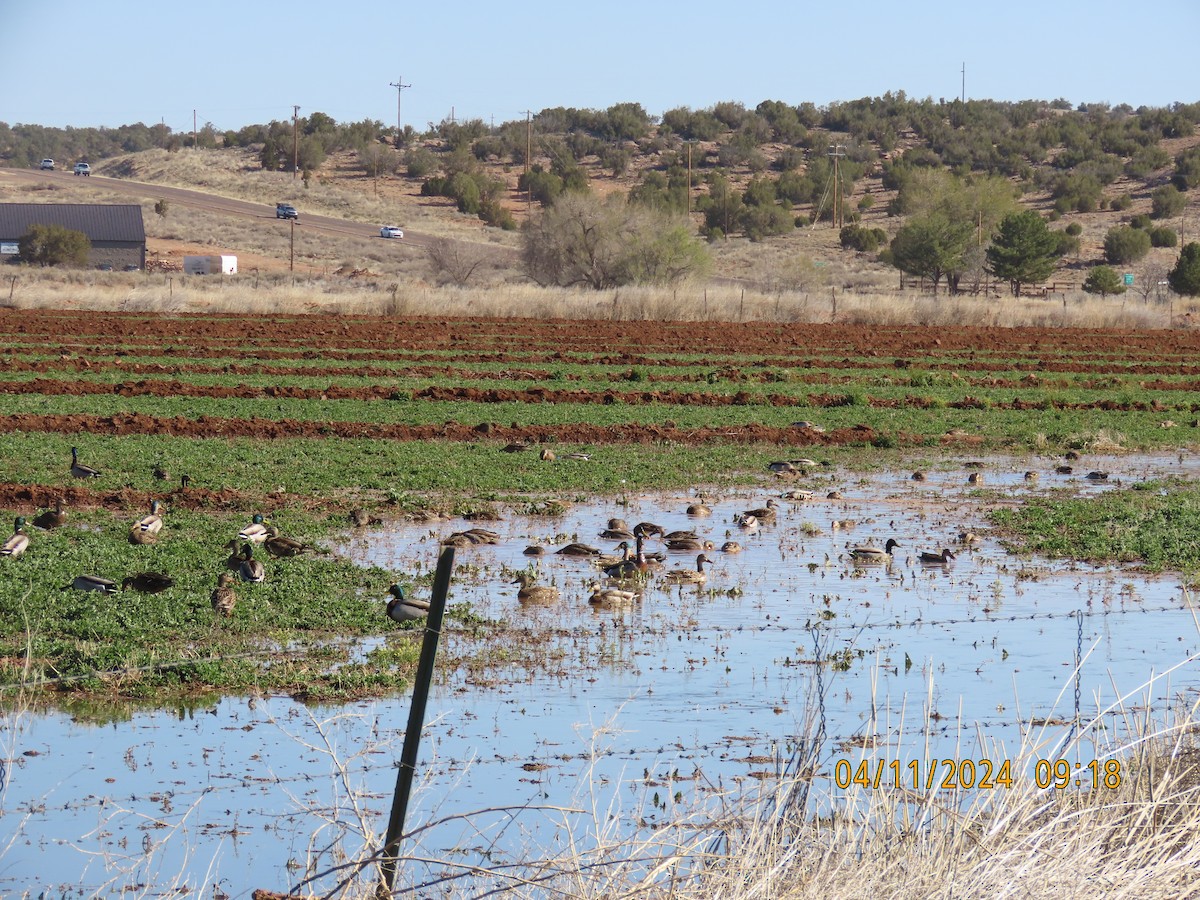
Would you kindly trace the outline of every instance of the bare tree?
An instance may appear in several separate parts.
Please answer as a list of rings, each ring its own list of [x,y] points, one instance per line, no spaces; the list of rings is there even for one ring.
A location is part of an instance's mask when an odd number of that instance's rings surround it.
[[[467,242],[440,238],[431,242],[427,248],[427,257],[433,274],[436,280],[444,284],[448,283],[462,287],[467,285],[489,262],[489,254],[485,248]]]

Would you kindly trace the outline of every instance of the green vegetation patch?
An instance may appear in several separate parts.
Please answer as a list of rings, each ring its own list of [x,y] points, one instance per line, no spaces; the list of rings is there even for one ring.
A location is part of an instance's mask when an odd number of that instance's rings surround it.
[[[1090,497],[1075,499],[1034,498],[1017,508],[993,510],[992,521],[1012,533],[1014,550],[1047,556],[1100,562],[1137,562],[1149,571],[1178,570],[1190,573],[1200,572],[1200,485],[1186,480],[1148,481]]]

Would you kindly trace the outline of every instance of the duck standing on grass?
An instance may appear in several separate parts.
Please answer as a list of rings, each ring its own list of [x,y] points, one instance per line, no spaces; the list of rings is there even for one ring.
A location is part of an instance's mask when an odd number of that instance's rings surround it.
[[[225,618],[231,618],[238,598],[233,586],[236,582],[236,577],[230,572],[223,572],[218,576],[217,585],[210,597],[212,607],[215,614]]]
[[[261,561],[254,559],[252,545],[248,542],[243,545],[238,570],[241,580],[248,583],[262,583],[265,579],[265,567]]]
[[[92,574],[84,574],[76,577],[73,581],[71,587],[77,590],[84,591],[92,591],[104,593],[116,593],[118,589],[115,582],[104,577]]]
[[[76,447],[71,447],[72,461],[70,468],[70,473],[73,477],[81,479],[92,478],[96,478],[101,476],[101,472],[89,466],[82,464],[78,461],[78,452]]]
[[[417,620],[428,616],[430,601],[406,597],[401,585],[393,584],[389,589],[390,599],[387,604],[386,610],[389,618],[399,623]]]
[[[263,543],[266,539],[268,535],[267,527],[264,523],[264,517],[260,514],[254,514],[251,523],[239,531],[237,538],[243,541],[249,541],[255,543]]]
[[[50,530],[63,526],[67,520],[67,516],[63,508],[63,502],[61,496],[55,500],[55,508],[52,510],[46,510],[35,517],[32,524],[37,527],[46,530]]]
[[[293,557],[305,552],[312,551],[312,547],[298,540],[280,535],[277,527],[273,525],[268,527],[264,546],[268,553],[275,557]]]
[[[24,517],[16,517],[14,524],[14,534],[6,540],[0,548],[0,555],[15,558],[24,553],[29,543],[29,538],[23,531],[26,521]]]

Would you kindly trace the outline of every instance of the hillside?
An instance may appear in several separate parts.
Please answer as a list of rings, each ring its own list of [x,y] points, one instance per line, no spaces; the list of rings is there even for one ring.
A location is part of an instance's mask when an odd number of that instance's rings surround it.
[[[694,232],[708,235],[714,275],[772,290],[894,291],[901,273],[876,253],[843,249],[832,221],[832,147],[840,154],[843,220],[894,236],[906,218],[892,213],[904,173],[936,167],[970,181],[988,176],[1007,178],[1024,207],[1037,209],[1059,229],[1078,224],[1078,249],[1064,255],[1049,282],[1058,293],[1077,289],[1091,266],[1104,262],[1104,238],[1110,229],[1152,214],[1152,192],[1178,179],[1178,160],[1200,147],[1196,106],[1159,110],[1063,109],[1061,104],[935,103],[887,95],[822,109],[765,102],[752,111],[728,102],[703,110],[673,110],[654,120],[633,103],[605,110],[544,110],[529,121],[485,128],[481,122],[444,122],[424,135],[409,135],[403,153],[392,152],[382,125],[374,140],[349,139],[356,126],[339,125],[318,113],[300,123],[304,147],[322,146],[303,167],[305,176],[263,168],[270,140],[291,150],[291,122],[209,136],[198,150],[163,137],[170,149],[152,148],[91,160],[95,174],[207,190],[221,195],[270,203],[283,198],[308,211],[363,222],[398,224],[413,232],[510,249],[518,246],[517,231],[485,225],[480,217],[508,218],[515,229],[542,209],[553,183],[583,185],[596,196],[631,196],[689,217]],[[151,251],[166,256],[191,251],[236,252],[268,270],[287,255],[279,241],[231,223],[175,211],[165,218],[147,215]],[[303,250],[303,265],[319,271],[362,271],[432,282],[437,274],[419,254],[399,255],[360,241]],[[1196,191],[1185,191],[1183,211],[1152,224],[1176,231],[1179,244],[1154,248],[1143,258],[1120,268],[1135,273],[1137,288],[1158,283],[1195,227]],[[749,210],[749,197],[766,189],[776,215],[766,232],[729,222],[729,203]],[[493,206],[477,215],[460,212],[461,201],[436,194],[437,183],[472,178]],[[507,253],[479,268],[476,282],[520,281],[523,276]],[[727,182],[725,220],[703,211]],[[6,147],[0,127],[0,157],[19,162],[13,138]],[[528,147],[532,192],[521,189]]]

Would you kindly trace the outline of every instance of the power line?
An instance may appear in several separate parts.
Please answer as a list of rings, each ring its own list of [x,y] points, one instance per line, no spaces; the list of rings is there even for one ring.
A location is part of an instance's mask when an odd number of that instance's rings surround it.
[[[397,82],[388,84],[397,89],[397,123],[396,148],[400,149],[403,133],[401,123],[401,94],[403,90],[411,87],[412,85],[403,83],[402,78],[398,77]]]

